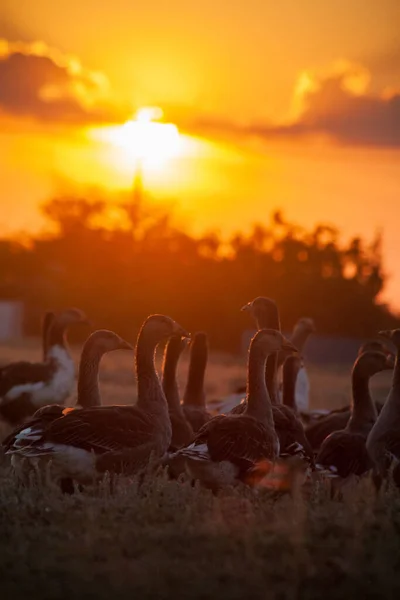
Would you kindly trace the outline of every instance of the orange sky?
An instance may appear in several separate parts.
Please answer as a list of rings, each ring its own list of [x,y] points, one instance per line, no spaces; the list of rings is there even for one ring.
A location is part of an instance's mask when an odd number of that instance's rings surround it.
[[[400,237],[397,233],[400,191],[400,9],[399,0],[338,0],[334,2],[284,0],[274,3],[263,0],[204,0],[200,3],[183,0],[115,0],[111,3],[38,0],[13,0],[2,0],[0,20],[0,174],[2,185],[0,204],[0,233],[41,227],[37,204],[64,187],[100,185],[116,188],[129,185],[132,178],[130,161],[114,147],[94,140],[90,131],[99,124],[122,123],[142,106],[161,106],[166,120],[174,123],[187,135],[183,152],[160,167],[145,168],[145,184],[151,195],[175,201],[181,216],[196,231],[213,228],[227,232],[267,218],[273,209],[283,208],[288,218],[309,226],[321,220],[340,226],[346,234],[372,235],[378,227],[384,230],[386,267],[390,277],[385,296],[400,309]]]

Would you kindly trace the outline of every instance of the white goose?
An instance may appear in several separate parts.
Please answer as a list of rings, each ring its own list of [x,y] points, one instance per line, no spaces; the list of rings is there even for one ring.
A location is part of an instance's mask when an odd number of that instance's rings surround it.
[[[0,417],[11,425],[15,425],[22,422],[40,408],[49,404],[62,404],[72,394],[75,383],[75,366],[66,341],[66,333],[69,327],[76,324],[89,324],[87,317],[80,309],[69,309],[56,316],[50,325],[44,349],[47,358],[41,363],[20,362],[12,363],[2,368],[0,374]]]
[[[26,422],[13,431],[2,443],[3,451],[12,455],[11,460],[12,467],[21,475],[20,452],[25,446],[29,446],[52,422],[72,410],[97,406],[101,406],[101,402],[98,379],[100,362],[105,353],[120,350],[133,350],[132,346],[112,331],[104,330],[98,330],[91,334],[84,344],[80,361],[78,381],[78,392],[75,408],[66,408],[62,405],[52,404],[41,408]],[[65,478],[61,480],[62,492],[72,493],[74,488],[72,480]],[[37,458],[27,457],[28,467],[33,466],[36,470],[39,466]]]

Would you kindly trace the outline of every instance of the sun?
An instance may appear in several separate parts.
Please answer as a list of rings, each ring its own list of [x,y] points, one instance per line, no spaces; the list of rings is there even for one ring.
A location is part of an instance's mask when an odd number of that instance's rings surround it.
[[[155,168],[164,167],[171,159],[181,156],[184,150],[184,141],[176,125],[159,121],[163,116],[163,110],[157,107],[146,107],[138,110],[134,118],[119,126],[112,126],[93,129],[91,133],[94,139],[108,143],[122,152],[133,168],[140,166],[144,168]]]

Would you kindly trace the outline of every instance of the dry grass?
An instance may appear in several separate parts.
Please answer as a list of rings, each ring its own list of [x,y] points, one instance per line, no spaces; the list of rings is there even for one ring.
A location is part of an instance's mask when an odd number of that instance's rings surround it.
[[[400,591],[400,495],[390,488],[377,497],[367,480],[347,490],[343,499],[331,501],[324,487],[314,488],[308,498],[272,497],[265,491],[227,490],[217,496],[184,483],[167,481],[164,474],[139,486],[136,481],[121,480],[111,497],[105,484],[64,498],[51,481],[33,481],[30,487],[24,487],[15,479],[5,460],[0,467],[0,598],[13,599],[31,597],[53,600],[72,598],[121,599],[173,598],[196,599],[210,598],[295,599],[394,598]],[[134,396],[134,380],[131,370],[132,357],[125,352],[106,357],[102,366],[102,391],[105,402],[129,402]],[[348,372],[333,368],[326,370],[310,369],[313,406],[339,406],[349,398]],[[229,392],[245,373],[241,361],[224,356],[213,356],[207,378],[210,397]],[[20,347],[0,348],[0,361],[18,358],[36,359],[39,354],[33,343]],[[383,397],[390,377],[383,376],[374,383],[374,394]],[[183,381],[187,366],[184,361],[180,375]]]

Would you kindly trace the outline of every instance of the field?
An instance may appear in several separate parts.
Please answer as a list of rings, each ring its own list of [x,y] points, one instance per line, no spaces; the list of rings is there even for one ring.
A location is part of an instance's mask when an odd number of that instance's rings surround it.
[[[164,475],[144,481],[139,490],[137,481],[119,480],[114,496],[110,495],[106,483],[70,497],[62,497],[50,479],[34,480],[29,488],[23,487],[10,473],[7,462],[3,460],[0,470],[0,595],[7,600],[30,597],[53,600],[72,598],[121,599],[129,598],[238,599],[280,599],[392,598],[400,592],[400,495],[390,488],[376,495],[368,479],[346,489],[341,500],[331,500],[325,486],[314,487],[307,495],[273,497],[264,490],[227,490],[217,496],[185,483],[167,481]],[[125,352],[107,356],[102,365],[101,386],[104,401],[108,403],[130,402],[135,395],[131,356]],[[323,370],[310,368],[313,406],[340,406],[349,398],[350,388],[349,370],[333,367]],[[210,398],[227,393],[242,381],[245,372],[242,359],[214,354],[207,375],[207,390]],[[38,342],[33,340],[23,344],[0,348],[0,363],[17,358],[39,358]],[[390,377],[380,376],[374,380],[373,393],[376,398],[385,397]],[[179,379],[184,382],[187,363],[184,359]]]

